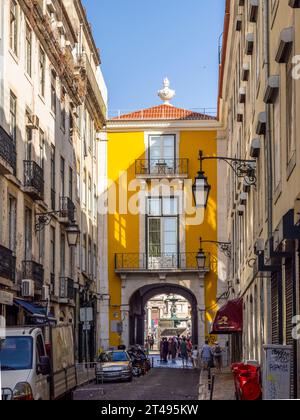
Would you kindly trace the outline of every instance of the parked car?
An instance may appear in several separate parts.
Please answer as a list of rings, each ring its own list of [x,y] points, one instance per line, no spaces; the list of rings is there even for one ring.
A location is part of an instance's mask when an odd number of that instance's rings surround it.
[[[116,351],[110,351],[102,353],[99,357],[96,369],[96,382],[99,383],[107,381],[126,381],[131,382],[133,378],[133,372],[132,363],[127,351],[120,350]]]
[[[49,327],[48,333],[50,337],[50,341],[47,354],[43,332],[41,328],[27,327],[7,328],[5,338],[0,339],[0,358],[2,382],[1,385],[1,394],[3,400],[45,400],[58,399],[71,394],[76,386],[76,373],[74,352],[69,350],[73,348],[73,331],[71,326],[61,326],[57,327]]]

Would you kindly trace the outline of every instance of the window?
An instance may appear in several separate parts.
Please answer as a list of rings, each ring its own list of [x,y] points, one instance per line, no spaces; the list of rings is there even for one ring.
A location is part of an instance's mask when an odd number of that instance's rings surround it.
[[[64,132],[66,128],[66,93],[64,89],[62,89],[61,98],[61,128]]]
[[[45,356],[45,349],[43,340],[41,335],[39,334],[37,337],[36,346],[36,350],[37,364],[39,364],[44,356]]]
[[[98,278],[97,277],[97,247],[95,243],[94,247],[94,251],[93,260],[94,264],[93,267],[93,271],[94,279]]]
[[[280,110],[280,101],[279,97],[278,97],[274,105],[273,114],[274,146],[274,184],[275,192],[279,186],[281,182],[281,137]]]
[[[10,48],[17,56],[18,52],[18,16],[17,3],[15,0],[11,0],[10,3]]]
[[[73,171],[71,167],[69,167],[69,197],[72,202],[73,200]]]
[[[51,74],[51,109],[54,114],[56,114],[56,98],[57,100],[56,93],[56,75],[55,71],[52,71]]]
[[[9,203],[8,213],[9,211],[9,249],[15,253],[16,251],[16,224],[17,206],[17,202],[16,200],[13,196],[9,196],[8,205]]]
[[[43,131],[41,129],[39,132],[39,164],[42,169],[44,169],[45,153],[45,135]]]
[[[32,210],[26,207],[25,210],[25,236],[24,234],[25,239],[24,244],[25,244],[25,248],[24,253],[26,262],[27,261],[31,261],[32,257]]]
[[[27,23],[26,25],[26,37],[25,56],[25,60],[26,72],[31,78],[32,74],[32,31],[29,25]]]
[[[79,199],[80,199],[81,182],[80,171],[80,163],[81,162],[77,161],[76,170],[76,198]]]
[[[296,150],[295,135],[295,122],[294,118],[295,114],[295,89],[293,75],[293,69],[292,54],[287,64],[286,73],[286,95],[287,101],[286,105],[287,137],[287,156],[288,160],[287,164],[290,164],[291,160],[294,156]]]
[[[61,277],[65,277],[65,261],[66,263],[65,256],[65,250],[66,246],[65,235],[63,234],[61,234],[61,238],[60,255],[60,275]]]
[[[83,187],[82,192],[82,198],[83,206],[86,207],[86,202],[87,196],[86,198],[87,190],[87,173],[85,169],[84,171]]]
[[[44,98],[45,94],[45,72],[46,58],[45,53],[40,47],[39,58],[39,91],[40,93]]]
[[[14,143],[16,143],[17,127],[17,99],[15,95],[11,92],[10,93],[10,133]]]
[[[61,157],[60,170],[60,191],[61,197],[65,197],[65,162],[64,158]]]
[[[93,272],[92,274],[93,268],[93,256],[92,243],[91,238],[89,238],[88,247],[88,273],[90,278],[92,278]]]
[[[25,147],[25,156],[26,160],[30,161],[31,160],[32,152],[32,129],[27,127],[26,126],[26,130]],[[26,111],[26,121],[29,122],[30,120],[30,111]]]
[[[90,126],[89,137],[89,148],[91,152],[93,151],[94,135],[94,131],[93,124],[94,124],[92,120],[90,120],[90,124],[89,128]]]
[[[55,210],[56,204],[56,199],[55,176],[55,148],[52,144],[51,149],[51,206],[52,210]]]
[[[72,143],[73,140],[74,128],[74,118],[72,112],[69,112],[69,139]]]
[[[148,241],[147,248],[149,259],[149,268],[176,267],[178,263],[177,258],[179,240],[178,235],[178,203],[176,198],[152,198],[148,200],[148,212],[147,221],[148,231]]]
[[[90,214],[92,210],[92,183],[91,176],[89,176],[88,179],[88,210]]]
[[[174,169],[175,149],[175,135],[165,135],[161,136],[149,136],[149,152],[150,168],[152,173],[156,168],[159,169],[159,164],[166,164],[170,168]]]
[[[87,258],[87,235],[85,234],[83,235],[82,252],[82,270],[85,274],[87,270],[86,256]]]

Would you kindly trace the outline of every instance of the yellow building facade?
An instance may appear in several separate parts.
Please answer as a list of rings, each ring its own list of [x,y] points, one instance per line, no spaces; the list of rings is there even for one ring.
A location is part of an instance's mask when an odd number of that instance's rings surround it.
[[[109,120],[107,127],[107,239],[107,292],[109,296],[107,307],[109,326],[109,346],[114,347],[119,345],[144,344],[146,304],[152,298],[162,293],[176,293],[188,299],[191,305],[193,322],[192,335],[195,343],[203,344],[205,339],[209,335],[210,325],[217,309],[218,281],[218,248],[213,244],[202,245],[207,256],[204,270],[199,270],[196,257],[199,250],[199,239],[214,241],[219,240],[218,217],[218,163],[214,160],[205,161],[205,173],[212,188],[206,211],[195,208],[192,196],[192,185],[199,169],[199,150],[203,151],[205,156],[218,156],[218,123],[215,118],[174,107],[168,103],[156,107],[125,115]]]

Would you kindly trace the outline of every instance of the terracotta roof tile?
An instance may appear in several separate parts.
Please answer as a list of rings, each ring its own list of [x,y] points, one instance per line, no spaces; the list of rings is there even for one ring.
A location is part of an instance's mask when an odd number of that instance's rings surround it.
[[[156,106],[148,109],[138,111],[112,118],[112,121],[121,120],[125,121],[140,120],[215,120],[216,118],[205,114],[184,109],[175,107],[170,105],[163,104],[163,105]]]

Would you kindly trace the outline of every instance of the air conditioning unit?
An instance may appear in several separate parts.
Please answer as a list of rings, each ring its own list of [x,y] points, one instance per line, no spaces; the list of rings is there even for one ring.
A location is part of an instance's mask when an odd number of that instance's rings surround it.
[[[247,33],[245,43],[245,54],[248,55],[252,55],[254,47],[254,33]]]
[[[246,82],[247,81],[249,80],[250,68],[250,64],[247,62],[245,62],[242,67],[242,73],[241,77],[242,81]]]
[[[62,21],[58,21],[56,27],[57,25],[57,28],[61,35],[64,35],[66,32],[64,25]]]
[[[26,125],[28,129],[39,129],[40,122],[38,117],[36,116],[38,115],[30,115],[28,118],[27,125]]]
[[[34,297],[34,293],[35,289],[34,281],[30,280],[22,280],[22,296],[25,297]]]
[[[49,286],[43,286],[42,289],[42,301],[48,301],[50,297],[50,290]]]

